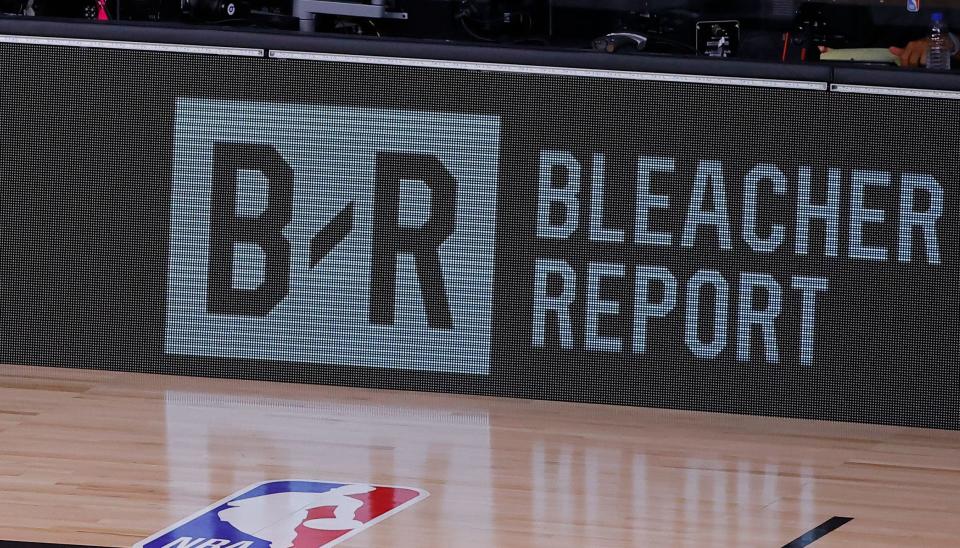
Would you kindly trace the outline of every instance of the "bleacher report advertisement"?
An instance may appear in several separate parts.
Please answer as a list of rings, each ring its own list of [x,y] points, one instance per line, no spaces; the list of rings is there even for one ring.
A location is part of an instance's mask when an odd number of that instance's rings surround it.
[[[0,50],[9,77],[2,80],[3,362],[395,388],[959,428],[958,159],[947,128],[960,127],[960,108],[948,100],[578,75],[507,72],[325,60],[292,60],[6,44]]]

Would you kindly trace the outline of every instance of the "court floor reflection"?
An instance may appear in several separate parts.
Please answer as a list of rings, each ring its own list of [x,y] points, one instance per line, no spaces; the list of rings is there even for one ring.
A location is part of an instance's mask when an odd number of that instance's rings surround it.
[[[3,366],[0,378],[0,538],[119,546],[130,544],[250,484],[271,480],[300,479],[415,487],[429,491],[431,497],[346,541],[342,546],[397,547],[450,546],[702,546],[779,547],[835,515],[855,519],[817,542],[817,546],[955,546],[960,534],[956,494],[960,485],[960,432],[406,392]]]

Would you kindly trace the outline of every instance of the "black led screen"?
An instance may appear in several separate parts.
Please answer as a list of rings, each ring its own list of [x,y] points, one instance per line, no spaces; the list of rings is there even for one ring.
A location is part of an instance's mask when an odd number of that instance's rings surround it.
[[[952,428],[960,428],[957,139],[944,128],[960,128],[960,106],[948,100],[553,71],[519,72],[336,60],[300,60],[2,43],[0,206],[2,210],[0,362],[454,392]]]

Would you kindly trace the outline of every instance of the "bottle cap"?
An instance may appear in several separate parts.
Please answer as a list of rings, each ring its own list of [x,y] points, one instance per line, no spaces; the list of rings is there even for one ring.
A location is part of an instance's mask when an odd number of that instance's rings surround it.
[[[934,22],[943,22],[944,18],[944,14],[941,12],[934,12],[931,16],[931,20]]]

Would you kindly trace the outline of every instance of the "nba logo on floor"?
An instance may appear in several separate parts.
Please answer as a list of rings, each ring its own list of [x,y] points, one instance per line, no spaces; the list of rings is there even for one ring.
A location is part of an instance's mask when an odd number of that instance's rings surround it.
[[[137,544],[134,548],[322,548],[332,546],[348,539],[392,515],[410,507],[429,495],[424,491],[413,488],[296,480],[264,482],[244,489],[218,502]]]
[[[487,374],[489,367],[500,127],[499,117],[468,114],[192,99],[177,100],[172,173],[170,240],[165,349],[168,354],[267,360],[327,365],[362,366]]]

